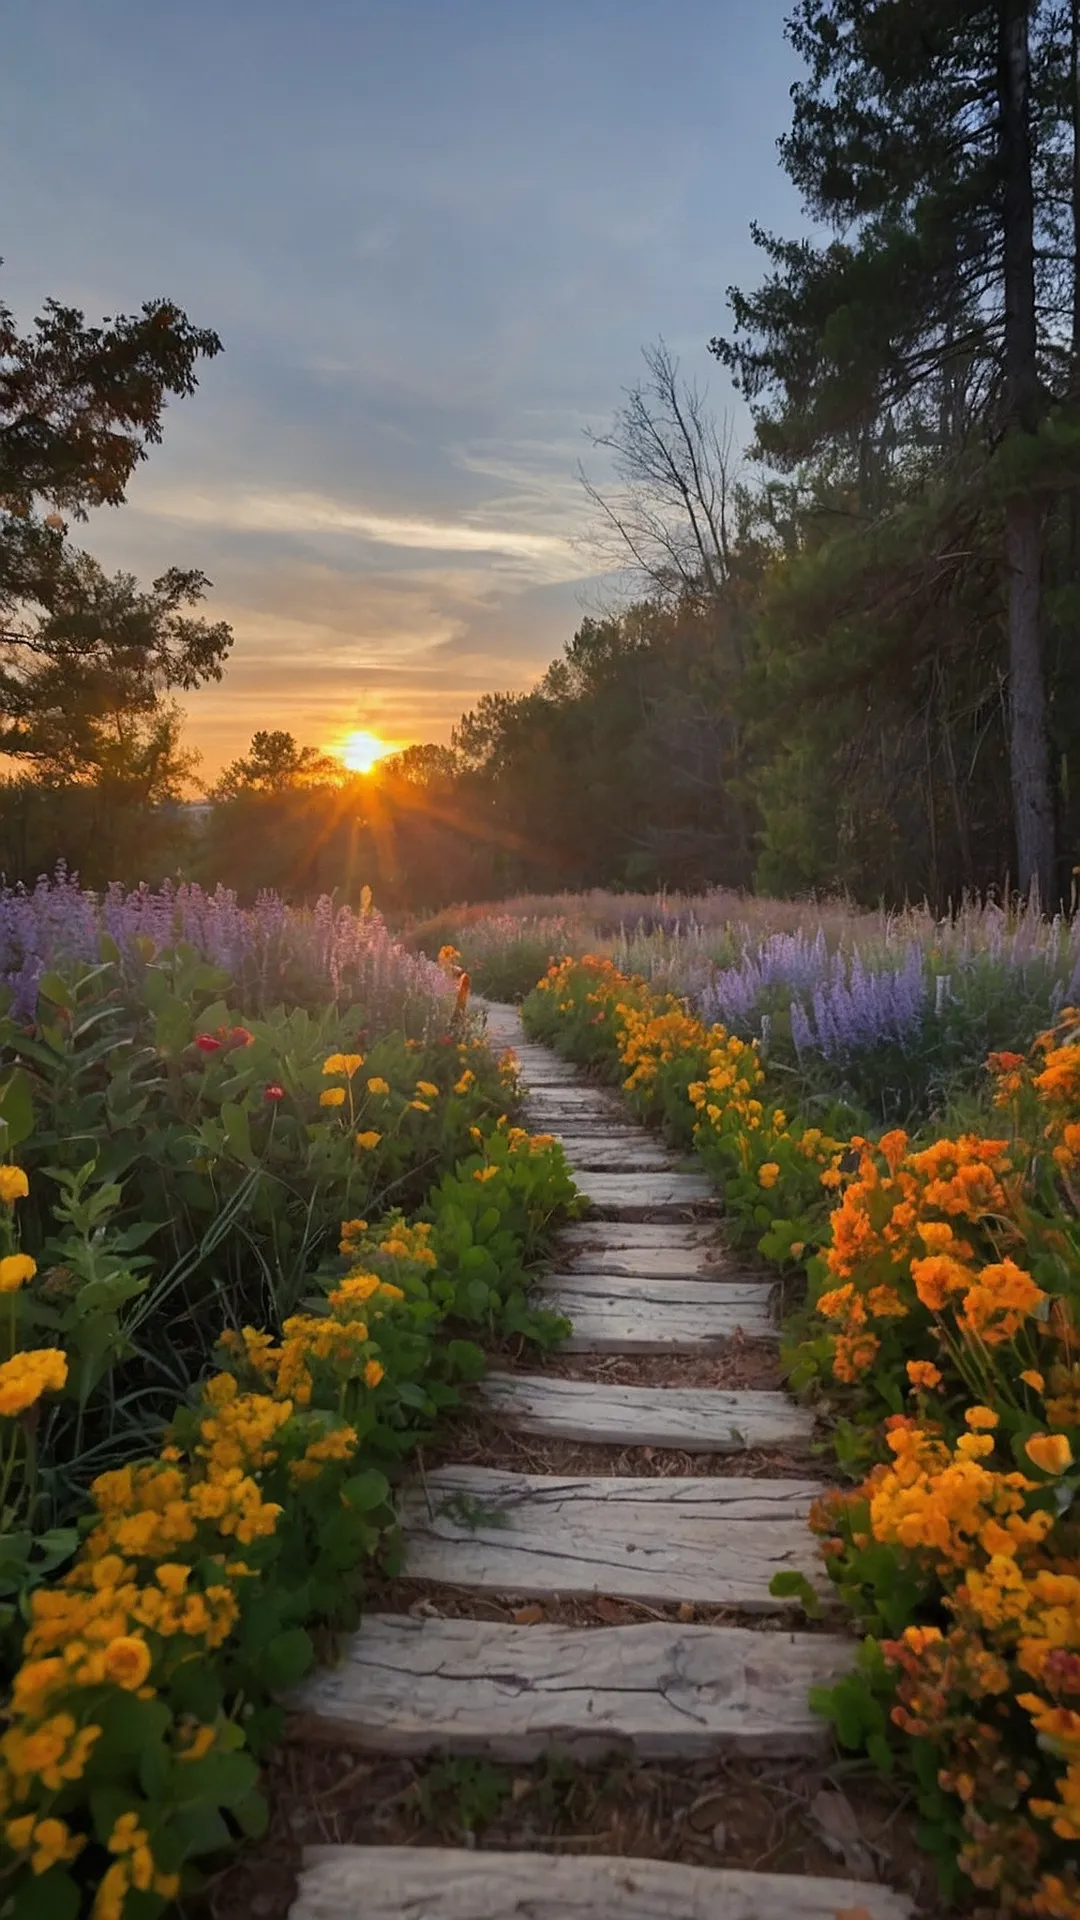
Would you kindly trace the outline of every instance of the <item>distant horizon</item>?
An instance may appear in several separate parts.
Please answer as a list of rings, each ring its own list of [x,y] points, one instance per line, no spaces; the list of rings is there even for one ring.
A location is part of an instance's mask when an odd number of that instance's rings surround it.
[[[706,343],[726,323],[726,285],[759,277],[749,220],[790,233],[801,217],[776,155],[796,62],[782,35],[789,0],[705,5],[703,0],[554,0],[541,19],[490,0],[465,0],[451,13],[431,0],[405,0],[396,8],[236,0],[227,11],[196,0],[180,20],[118,0],[45,0],[12,20],[0,90],[0,148],[9,185],[0,291],[24,331],[49,296],[82,307],[91,323],[165,293],[225,342],[191,398],[173,404],[121,510],[100,512],[72,535],[109,566],[148,581],[170,565],[202,568],[213,583],[206,611],[231,623],[237,640],[222,682],[188,698],[186,740],[202,753],[204,780],[245,750],[256,728],[282,726],[317,748],[360,728],[400,744],[446,740],[456,719],[487,691],[521,691],[537,679],[603,592],[604,573],[581,543],[589,513],[574,473],[590,426],[603,431],[641,370],[640,349],[662,335],[721,413],[736,402]]]

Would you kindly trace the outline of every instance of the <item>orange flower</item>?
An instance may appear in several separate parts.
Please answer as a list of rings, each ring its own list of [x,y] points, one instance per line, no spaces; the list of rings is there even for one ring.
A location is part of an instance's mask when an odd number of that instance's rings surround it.
[[[941,1385],[942,1375],[937,1367],[930,1362],[921,1360],[907,1362],[906,1372],[913,1388],[922,1389],[933,1389]]]
[[[1043,1472],[1056,1477],[1066,1471],[1073,1462],[1073,1454],[1068,1438],[1059,1434],[1034,1434],[1025,1442],[1025,1451],[1029,1459]]]
[[[911,1261],[911,1270],[919,1300],[931,1311],[940,1311],[948,1304],[949,1296],[970,1287],[972,1274],[950,1255],[932,1254]]]

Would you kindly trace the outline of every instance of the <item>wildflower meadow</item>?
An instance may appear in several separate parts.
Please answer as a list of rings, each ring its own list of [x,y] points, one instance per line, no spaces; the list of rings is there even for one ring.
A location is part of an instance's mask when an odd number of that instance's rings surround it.
[[[514,1067],[486,1048],[469,1015],[467,978],[404,952],[365,899],[355,915],[326,905],[300,916],[269,900],[245,914],[228,897],[179,892],[88,897],[66,877],[0,901],[0,971],[7,976],[0,1085],[0,1468],[4,1517],[0,1566],[0,1653],[10,1696],[0,1746],[0,1896],[6,1916],[153,1920],[265,1821],[258,1760],[282,1727],[277,1697],[313,1664],[314,1634],[355,1624],[369,1573],[395,1565],[394,1484],[403,1464],[485,1365],[477,1334],[498,1330],[548,1344],[563,1324],[527,1304],[528,1267],[575,1195],[558,1147],[513,1125]]]

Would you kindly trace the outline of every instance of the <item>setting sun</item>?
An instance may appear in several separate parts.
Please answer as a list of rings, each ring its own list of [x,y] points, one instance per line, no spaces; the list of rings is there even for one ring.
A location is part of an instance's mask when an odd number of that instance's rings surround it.
[[[359,730],[348,734],[336,750],[338,756],[351,772],[368,773],[379,760],[391,752],[392,748],[369,731]]]

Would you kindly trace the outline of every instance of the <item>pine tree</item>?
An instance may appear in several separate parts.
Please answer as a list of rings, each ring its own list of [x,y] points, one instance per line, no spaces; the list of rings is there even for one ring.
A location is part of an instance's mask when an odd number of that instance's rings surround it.
[[[783,162],[814,220],[833,229],[833,239],[787,242],[755,230],[773,270],[763,286],[750,295],[731,290],[734,337],[712,341],[754,408],[761,454],[781,469],[839,449],[857,486],[885,466],[895,493],[911,495],[930,477],[999,500],[1009,688],[1009,754],[1017,879],[1049,901],[1057,891],[1040,597],[1046,506],[1054,487],[1080,479],[1073,436],[1059,432],[1075,393],[1075,104],[1063,68],[1063,17],[1043,0],[801,0],[787,31],[809,74],[793,91],[793,123],[781,146]]]

